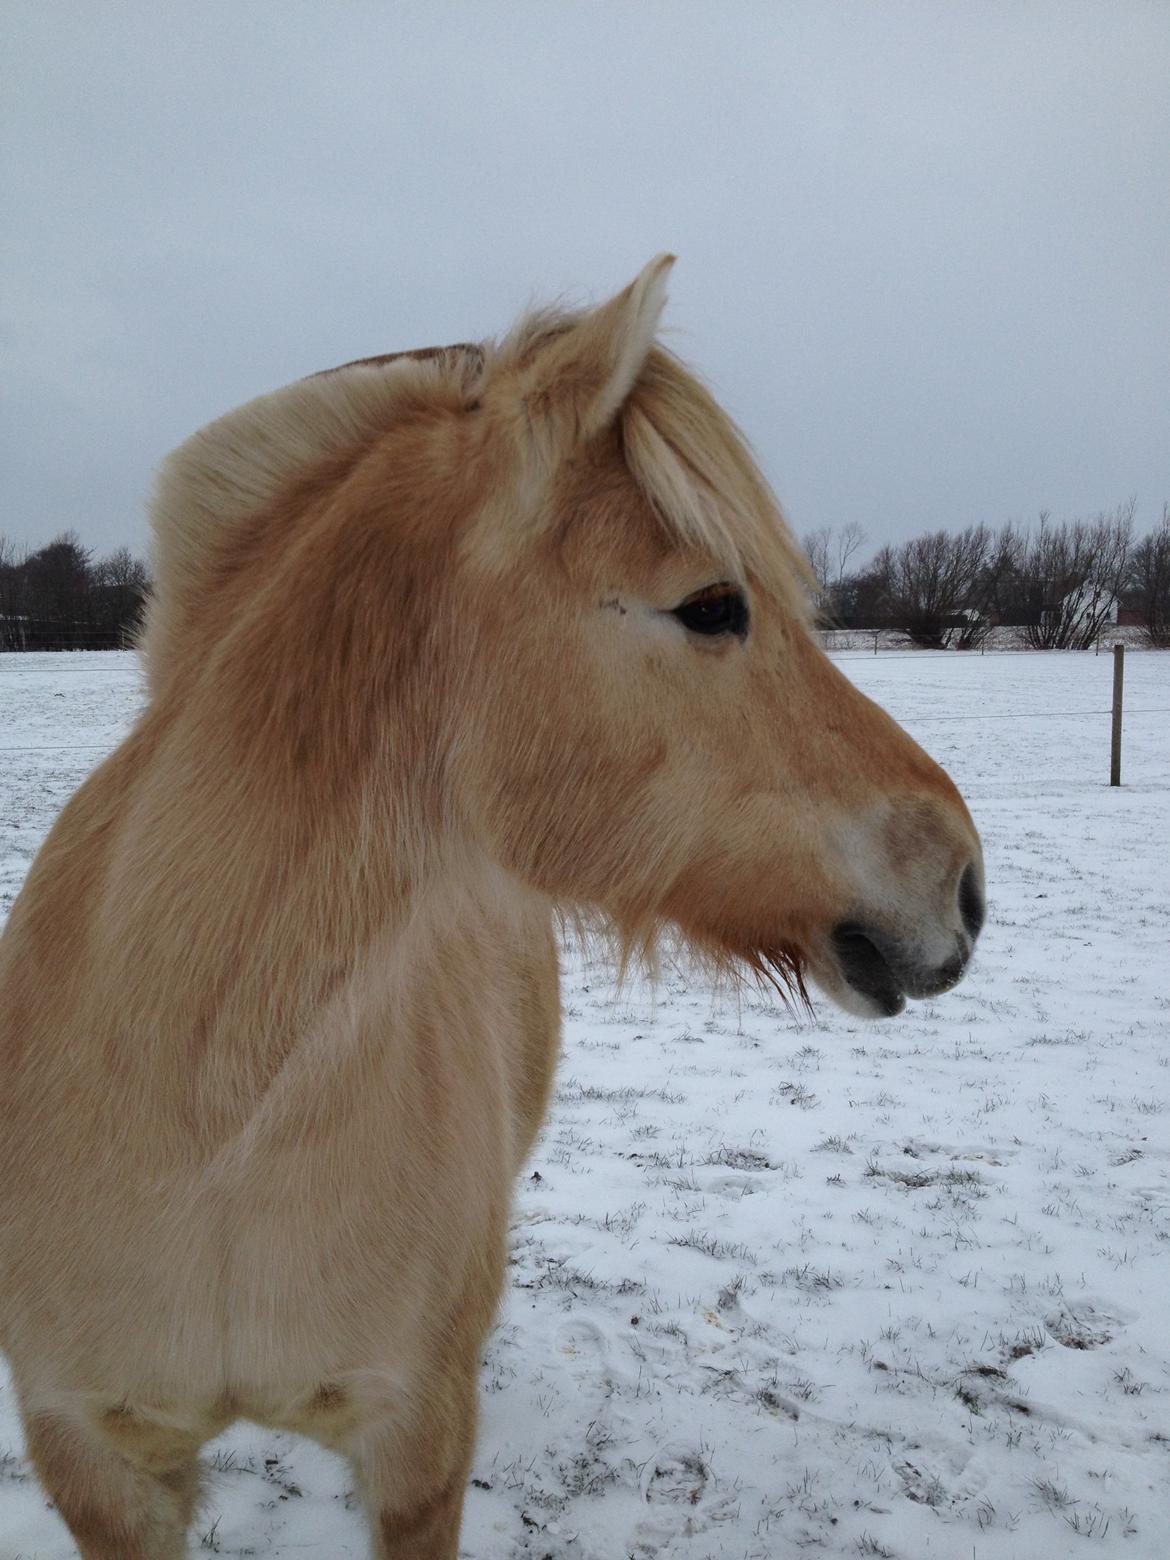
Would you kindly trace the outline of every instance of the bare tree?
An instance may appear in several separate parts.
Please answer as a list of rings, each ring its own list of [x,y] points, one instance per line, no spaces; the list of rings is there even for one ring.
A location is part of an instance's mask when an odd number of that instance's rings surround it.
[[[19,572],[25,560],[25,553],[7,536],[0,534],[0,613],[16,612],[19,595]]]
[[[11,542],[0,536],[0,649],[118,648],[130,642],[141,616],[149,584],[146,567],[124,547],[96,563],[75,532],[66,530],[38,550],[23,555]]]
[[[801,540],[818,587],[815,605],[818,619],[823,623],[832,623],[838,619],[841,609],[842,589],[847,578],[850,562],[867,540],[865,530],[854,521],[837,528],[825,526],[808,533]]]
[[[1134,603],[1141,615],[1142,626],[1151,645],[1161,648],[1170,647],[1170,502],[1164,506],[1159,526],[1136,546],[1132,554],[1129,581]]]
[[[1009,523],[991,535],[987,558],[976,587],[974,603],[990,625],[1017,621],[1026,608],[1022,604],[1023,589],[1021,569],[1026,537],[1014,524]]]
[[[807,533],[800,540],[822,598],[829,592],[831,578],[830,547],[832,531],[831,527],[823,526]]]
[[[75,630],[88,621],[89,596],[91,579],[91,552],[81,544],[76,532],[63,531],[27,558],[22,569],[29,606],[36,615],[56,621],[65,630]]]
[[[110,644],[132,642],[138,630],[149,589],[149,579],[146,567],[126,546],[98,561],[92,572],[93,615],[95,623]]]
[[[1038,528],[1025,539],[1021,567],[1034,611],[1025,629],[1026,640],[1034,649],[1090,649],[1115,609],[1129,570],[1136,499],[1132,499],[1090,520],[1077,520],[1054,525],[1042,513]]]
[[[977,603],[978,587],[991,551],[992,534],[982,524],[953,533],[942,530],[879,551],[872,570],[880,584],[884,601],[884,615],[887,625],[907,635],[919,647],[971,646],[987,622]]]
[[[8,537],[0,534],[0,649],[22,648],[25,638],[22,616],[23,592],[22,570],[25,560],[24,552]]]

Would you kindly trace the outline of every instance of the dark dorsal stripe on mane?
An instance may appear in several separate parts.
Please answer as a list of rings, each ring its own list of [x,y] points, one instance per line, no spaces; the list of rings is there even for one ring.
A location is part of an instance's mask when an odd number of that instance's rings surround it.
[[[483,345],[472,343],[459,343],[449,345],[403,350],[392,353],[369,356],[349,361],[306,377],[319,378],[353,368],[382,366],[401,360],[424,362],[436,361],[440,367],[454,366],[457,359],[469,356],[474,360],[473,367],[482,368],[486,359]]]

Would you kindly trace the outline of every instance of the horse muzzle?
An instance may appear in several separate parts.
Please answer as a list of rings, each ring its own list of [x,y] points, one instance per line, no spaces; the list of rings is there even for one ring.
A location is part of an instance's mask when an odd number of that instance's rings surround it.
[[[954,987],[965,973],[986,914],[980,870],[971,862],[961,873],[949,914],[927,935],[909,933],[904,927],[884,925],[880,918],[855,917],[841,921],[833,929],[827,942],[831,971],[820,981],[844,1006],[866,1016],[893,1016],[903,1009],[907,1000],[935,997]]]

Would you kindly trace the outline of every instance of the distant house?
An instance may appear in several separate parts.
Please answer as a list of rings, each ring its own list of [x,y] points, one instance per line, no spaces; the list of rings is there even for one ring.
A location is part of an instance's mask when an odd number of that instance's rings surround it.
[[[1110,595],[1107,599],[1092,587],[1087,585],[1069,592],[1057,602],[1045,606],[1040,614],[1042,623],[1058,622],[1067,623],[1077,628],[1095,623],[1102,627],[1118,625],[1119,604],[1116,596]]]
[[[991,626],[989,618],[976,608],[964,608],[947,615],[943,622],[942,645],[947,648],[968,649],[978,647],[986,638]]]

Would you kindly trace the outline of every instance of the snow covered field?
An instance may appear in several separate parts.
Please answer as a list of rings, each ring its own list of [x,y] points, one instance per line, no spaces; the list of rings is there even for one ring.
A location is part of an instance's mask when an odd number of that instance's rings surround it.
[[[1111,658],[1080,654],[842,656],[840,663],[946,765],[964,792],[985,840],[991,913],[975,968],[959,991],[877,1026],[823,1008],[803,1021],[753,996],[716,995],[681,972],[617,995],[606,972],[565,954],[566,1044],[553,1115],[517,1199],[511,1285],[483,1366],[481,1429],[461,1553],[473,1560],[587,1560],[893,1556],[900,1560],[1057,1560],[1077,1555],[1155,1560],[1170,1549],[1170,654],[1129,655],[1123,789],[1108,789],[1108,715],[1110,695]],[[131,722],[141,694],[132,655],[0,656],[0,913],[6,912],[41,837],[73,788]],[[342,1465],[308,1444],[241,1425],[210,1449],[209,1493],[193,1554],[343,1557],[367,1552]],[[74,1551],[24,1466],[11,1392],[0,1375],[0,1560],[62,1560]]]

